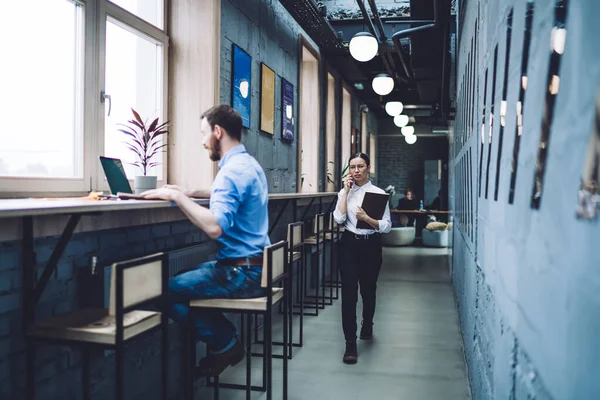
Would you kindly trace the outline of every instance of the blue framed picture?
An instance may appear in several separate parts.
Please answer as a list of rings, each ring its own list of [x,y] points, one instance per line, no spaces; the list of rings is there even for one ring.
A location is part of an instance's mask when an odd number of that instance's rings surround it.
[[[247,128],[250,128],[251,102],[251,58],[249,54],[233,43],[232,60],[232,107],[242,116],[242,125]]]
[[[282,139],[293,141],[294,139],[294,117],[293,113],[294,103],[294,88],[292,84],[285,79],[281,77],[282,87]]]

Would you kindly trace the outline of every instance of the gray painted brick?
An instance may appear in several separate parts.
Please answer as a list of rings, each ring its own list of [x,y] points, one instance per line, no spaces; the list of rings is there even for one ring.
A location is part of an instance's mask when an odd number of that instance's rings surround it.
[[[151,229],[151,236],[154,238],[158,238],[170,235],[171,231],[171,227],[169,225],[165,224],[161,224],[161,225],[152,226]]]

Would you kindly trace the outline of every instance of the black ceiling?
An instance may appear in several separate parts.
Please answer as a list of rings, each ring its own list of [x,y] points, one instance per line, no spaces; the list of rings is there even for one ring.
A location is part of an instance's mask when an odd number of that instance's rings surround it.
[[[364,88],[355,92],[368,107],[379,116],[386,116],[383,106],[389,100],[399,100],[408,105],[431,108],[431,115],[421,112],[414,117],[420,120],[416,122],[434,125],[446,123],[449,114],[448,103],[449,63],[448,48],[450,21],[450,11],[449,0],[410,0],[410,8],[406,7],[400,11],[401,16],[389,16],[389,10],[380,14],[375,0],[369,0],[364,9],[370,17],[370,21],[364,18],[364,13],[357,9],[348,13],[331,12],[321,5],[317,6],[313,0],[279,0],[318,46],[330,65],[337,71],[348,84],[362,83]],[[371,61],[363,63],[353,60],[348,50],[348,43],[356,32],[373,31],[380,40],[379,54]],[[383,97],[376,94],[371,87],[371,82],[374,76],[383,72],[391,73],[395,80],[395,89],[388,95]],[[395,33],[420,26],[428,26],[428,28],[411,34],[400,40],[403,55],[398,51],[391,38]],[[372,3],[378,11],[377,17],[370,11]],[[403,57],[406,63],[406,69],[401,63]]]

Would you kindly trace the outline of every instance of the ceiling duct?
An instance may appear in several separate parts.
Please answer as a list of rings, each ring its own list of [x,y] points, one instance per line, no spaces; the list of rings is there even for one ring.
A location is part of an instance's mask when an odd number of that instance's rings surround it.
[[[400,31],[392,35],[392,40],[395,46],[404,70],[409,79],[414,80],[414,74],[408,62],[407,57],[402,48],[400,39],[409,37],[415,33],[430,30],[436,28],[440,28],[442,24],[442,18],[441,11],[443,0],[433,0],[433,8],[434,18],[433,23],[410,28]]]
[[[377,12],[376,5],[374,9],[372,8],[376,22],[378,22],[379,28],[379,33],[377,32],[373,23],[369,15],[368,14],[365,6],[363,0],[356,0],[357,3],[368,26],[371,33],[376,38],[379,45],[385,42],[386,38],[382,23]],[[388,75],[397,79],[396,80],[400,79],[396,71],[396,68],[392,68],[392,64],[391,64],[387,54],[383,53],[385,54],[380,54],[384,67]],[[369,0],[369,4],[370,2],[372,7],[374,6],[374,0]]]

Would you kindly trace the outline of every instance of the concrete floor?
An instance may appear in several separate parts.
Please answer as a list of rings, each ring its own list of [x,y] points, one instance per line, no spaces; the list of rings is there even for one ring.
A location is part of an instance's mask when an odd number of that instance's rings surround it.
[[[358,341],[359,360],[356,365],[342,364],[344,341],[341,326],[341,299],[320,312],[318,317],[305,316],[305,343],[303,348],[294,348],[294,357],[289,362],[289,400],[296,400],[392,400],[399,399],[438,400],[471,399],[462,349],[462,342],[452,287],[448,276],[447,249],[404,248],[384,248],[384,263],[378,283],[378,301],[374,329],[374,338],[372,342]],[[221,377],[221,381],[244,383],[245,376],[245,361],[227,370]],[[273,375],[274,399],[281,399],[281,359],[273,361]],[[221,388],[220,399],[245,399],[245,392]],[[260,384],[262,359],[253,357],[253,384]],[[204,388],[198,394],[197,399],[212,399],[212,389]],[[266,395],[261,392],[252,392],[252,399],[265,399]],[[280,352],[282,348],[275,346],[273,352]],[[361,316],[360,302],[357,316]]]

